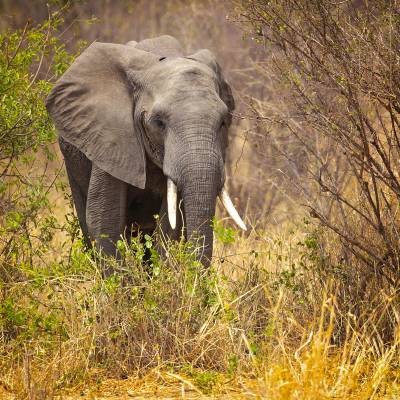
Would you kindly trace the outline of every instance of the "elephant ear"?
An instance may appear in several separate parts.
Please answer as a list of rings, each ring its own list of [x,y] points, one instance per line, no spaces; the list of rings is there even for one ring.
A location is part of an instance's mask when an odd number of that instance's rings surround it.
[[[230,113],[230,117],[229,124],[230,124],[232,117],[231,113],[235,110],[235,102],[232,93],[231,87],[223,76],[221,68],[212,52],[206,49],[202,49],[204,50],[200,50],[194,54],[187,57],[187,58],[195,60],[201,62],[205,64],[213,70],[216,75],[219,84],[220,92],[220,96],[228,108]]]
[[[55,123],[59,135],[79,149],[96,165],[111,175],[123,181],[140,188],[144,188],[146,179],[145,153],[139,133],[134,130],[133,115],[133,98],[141,84],[133,85],[131,81],[131,76],[157,62],[157,57],[147,52],[138,49],[131,45],[125,45],[102,43],[92,43],[75,61],[55,85],[47,99],[46,106]]]
[[[136,48],[164,57],[178,57],[183,55],[183,50],[179,42],[173,37],[168,35],[164,35],[159,37],[154,38],[146,39],[136,44]]]

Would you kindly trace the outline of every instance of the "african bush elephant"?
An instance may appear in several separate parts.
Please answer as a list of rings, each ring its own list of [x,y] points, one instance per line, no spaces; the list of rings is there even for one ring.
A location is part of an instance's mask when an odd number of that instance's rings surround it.
[[[59,136],[59,144],[64,157],[74,203],[84,236],[93,240],[106,254],[116,255],[116,241],[129,230],[139,228],[146,233],[152,233],[156,227],[154,215],[159,213],[164,234],[176,239],[184,225],[187,239],[202,239],[204,245],[197,257],[207,266],[212,254],[213,233],[210,224],[215,213],[216,199],[219,194],[231,216],[241,227],[245,227],[224,188],[224,164],[228,129],[234,104],[231,89],[223,77],[220,68],[211,52],[203,49],[186,57],[178,41],[169,35],[126,44],[93,43],[75,61],[58,81],[47,99],[47,108],[55,123]],[[177,211],[177,200],[182,200],[182,213]]]

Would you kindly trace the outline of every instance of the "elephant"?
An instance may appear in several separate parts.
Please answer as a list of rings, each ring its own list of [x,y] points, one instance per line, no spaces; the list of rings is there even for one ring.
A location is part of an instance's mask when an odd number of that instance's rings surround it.
[[[159,225],[164,236],[173,239],[178,239],[183,231],[186,239],[202,242],[195,256],[206,267],[210,264],[213,248],[213,233],[211,222],[215,214],[216,200],[219,196],[231,217],[243,229],[247,228],[234,207],[225,187],[225,160],[229,129],[235,104],[230,86],[224,78],[220,67],[211,51],[204,49],[186,56],[179,42],[171,36],[164,36],[120,44],[94,42],[78,57],[55,84],[46,100],[46,107],[55,124],[76,211],[84,237],[108,255],[117,255],[116,242],[124,235],[137,230],[151,235]],[[154,215],[159,215],[159,222],[155,221]]]

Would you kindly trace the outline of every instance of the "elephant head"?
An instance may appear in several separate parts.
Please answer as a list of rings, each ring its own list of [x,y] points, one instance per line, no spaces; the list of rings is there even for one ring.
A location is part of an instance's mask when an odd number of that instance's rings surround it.
[[[183,201],[187,238],[204,238],[204,252],[199,256],[206,264],[212,253],[212,235],[211,220],[215,213],[216,201],[218,195],[234,220],[245,230],[244,224],[234,208],[224,187],[224,164],[228,130],[234,105],[231,89],[223,77],[219,66],[211,52],[207,50],[201,50],[189,56],[185,56],[178,42],[173,37],[164,36],[136,43],[131,41],[127,45],[99,43],[94,43],[85,50],[56,84],[47,101],[47,107],[61,136],[79,149],[97,166],[116,178],[142,189],[146,186],[146,159],[148,158],[162,170],[167,179],[168,216],[171,227],[175,230],[178,192]]]

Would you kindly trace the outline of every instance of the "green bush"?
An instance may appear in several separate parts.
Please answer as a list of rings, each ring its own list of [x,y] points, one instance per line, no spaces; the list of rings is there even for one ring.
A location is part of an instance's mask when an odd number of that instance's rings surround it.
[[[0,34],[0,201],[0,245],[1,277],[7,280],[16,279],[14,265],[25,265],[28,269],[35,257],[43,257],[55,233],[61,227],[51,212],[50,192],[55,188],[56,178],[59,173],[51,162],[55,156],[52,146],[56,136],[54,127],[47,114],[44,101],[51,88],[53,81],[64,72],[74,58],[66,49],[61,40],[60,29],[63,22],[62,14],[58,12],[51,15],[45,23],[34,26],[27,22],[24,28],[14,31],[8,30]]]

